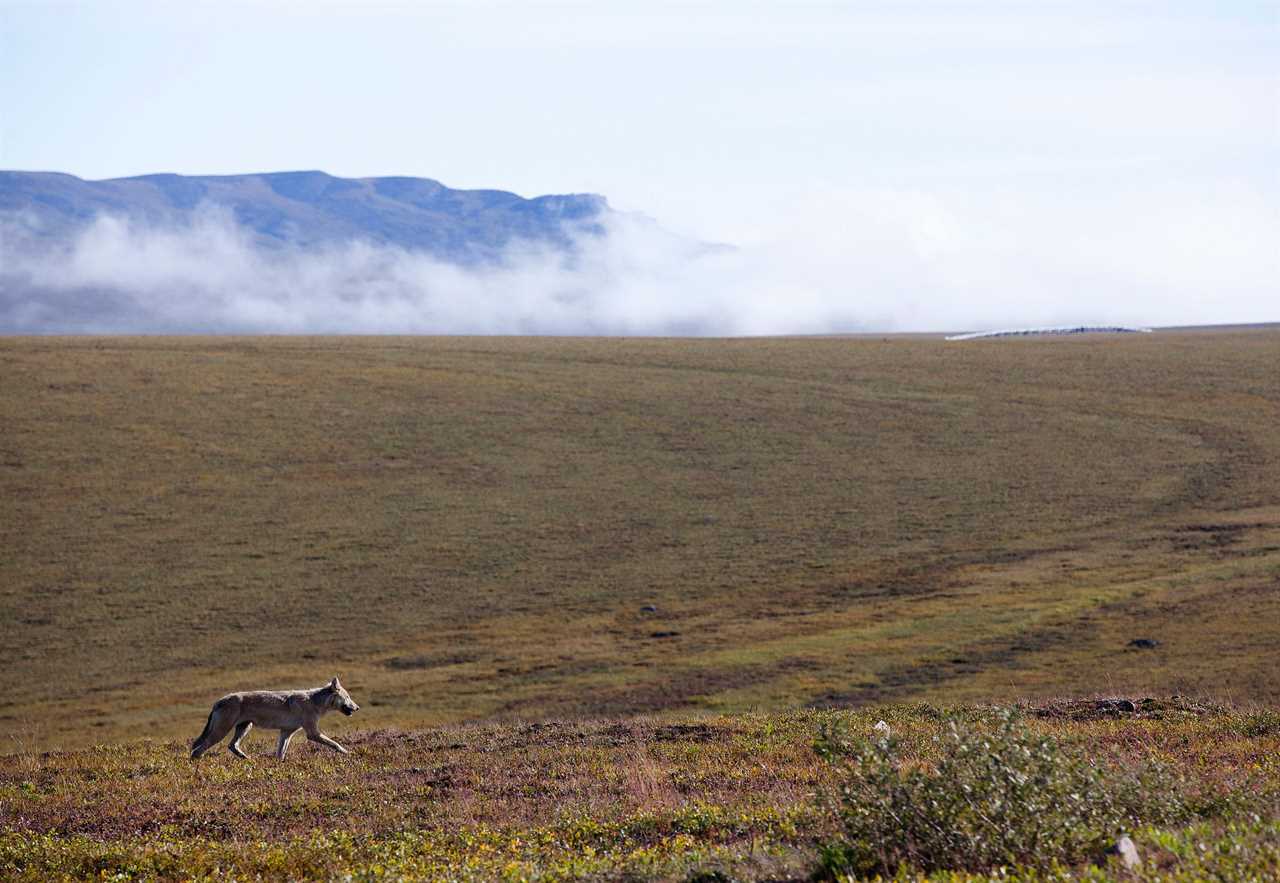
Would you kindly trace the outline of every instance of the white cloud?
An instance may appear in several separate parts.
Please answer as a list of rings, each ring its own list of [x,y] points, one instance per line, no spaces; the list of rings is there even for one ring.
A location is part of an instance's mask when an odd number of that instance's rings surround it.
[[[181,227],[152,229],[101,216],[72,242],[51,250],[9,218],[5,278],[0,281],[0,332],[177,331],[318,333],[649,334],[739,335],[865,331],[933,331],[1058,324],[1202,324],[1280,320],[1277,208],[1263,194],[1217,182],[1212,187],[1119,191],[1106,198],[1065,198],[1054,191],[973,193],[871,188],[814,192],[779,206],[732,250],[705,252],[635,216],[614,216],[607,237],[582,236],[574,258],[526,243],[515,243],[498,266],[465,268],[399,249],[357,241],[314,248],[263,248],[225,213],[206,208]]]

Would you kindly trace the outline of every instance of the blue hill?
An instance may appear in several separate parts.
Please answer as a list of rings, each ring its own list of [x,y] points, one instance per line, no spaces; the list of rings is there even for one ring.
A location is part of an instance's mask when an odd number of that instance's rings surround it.
[[[552,195],[528,199],[500,190],[454,190],[432,179],[397,177],[345,179],[314,171],[217,176],[185,176],[165,173],[92,182],[62,173],[0,171],[0,213],[21,213],[26,228],[42,239],[67,239],[102,213],[158,226],[180,222],[202,205],[220,206],[264,245],[289,244],[308,245],[357,239],[427,253],[446,261],[467,264],[495,261],[512,240],[524,240],[569,250],[575,234],[603,234],[602,220],[610,210],[604,197],[590,194]]]

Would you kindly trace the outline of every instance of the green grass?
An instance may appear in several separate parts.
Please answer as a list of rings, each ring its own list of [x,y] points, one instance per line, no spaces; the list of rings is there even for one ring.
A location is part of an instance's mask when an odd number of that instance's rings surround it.
[[[949,344],[938,339],[648,340],[433,338],[0,338],[0,846],[0,879],[329,879],[782,881],[878,870],[908,879],[984,881],[1007,856],[1007,880],[1254,880],[1280,877],[1280,678],[1273,660],[1280,624],[1280,328]],[[250,734],[247,764],[220,751],[194,764],[185,755],[214,698],[232,689],[318,685],[338,673],[363,709],[353,720],[325,718],[326,729],[354,751],[341,757],[301,743],[282,764],[266,756],[275,739]],[[1136,875],[1096,861],[1123,823],[1144,857]],[[1119,717],[1099,712],[1088,696],[1160,696]],[[1009,733],[986,703],[1026,699]],[[849,750],[821,757],[814,742],[839,730]],[[880,717],[893,728],[892,749],[868,742]],[[984,842],[956,851],[956,829]]]
[[[1000,715],[975,706],[946,713],[932,706],[895,706],[860,712],[816,711],[712,717],[675,724],[643,718],[452,726],[419,731],[368,730],[345,734],[353,753],[342,757],[304,743],[282,764],[263,753],[246,763],[220,750],[193,764],[179,743],[150,741],[66,752],[18,754],[0,763],[0,877],[17,880],[126,879],[732,880],[801,881],[820,873],[824,846],[850,842],[841,817],[827,807],[852,781],[847,767],[823,760],[814,746],[820,732],[837,728],[853,739],[874,738],[873,724],[882,717],[893,728],[893,767],[876,773],[909,778],[945,771],[925,792],[952,801],[970,800],[951,779],[956,767],[952,722],[1001,746]],[[1280,730],[1275,713],[1234,710],[1178,701],[1154,701],[1120,718],[1099,714],[1090,702],[1025,708],[1017,724],[1025,741],[1051,740],[1061,752],[1118,771],[1156,767],[1172,770],[1157,793],[1129,793],[1120,803],[1144,864],[1137,878],[1107,864],[1099,845],[1119,835],[1118,821],[1104,812],[1070,816],[1045,806],[1036,819],[1012,817],[1011,825],[1047,829],[1039,860],[1011,867],[1008,879],[1262,880],[1280,873]],[[1060,836],[1051,828],[1060,816],[1073,823],[1071,861],[1049,862]],[[931,879],[986,880],[988,872],[943,867]],[[903,868],[901,879],[920,879],[929,867]]]
[[[338,673],[361,704],[366,728],[628,714],[687,715],[907,700],[979,701],[1117,692],[1190,693],[1240,702],[1280,703],[1274,655],[1280,627],[1280,329],[951,343],[935,339],[654,340],[434,338],[0,338],[0,570],[0,752],[196,735],[212,700],[230,689],[317,685]],[[1133,637],[1158,638],[1155,651],[1129,650]]]

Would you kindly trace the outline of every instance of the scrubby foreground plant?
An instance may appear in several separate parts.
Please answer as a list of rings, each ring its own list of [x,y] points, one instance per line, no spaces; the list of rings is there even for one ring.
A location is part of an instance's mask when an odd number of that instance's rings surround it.
[[[1000,709],[985,720],[969,722],[958,716],[947,716],[940,731],[918,753],[905,751],[904,741],[882,730],[869,737],[855,737],[839,719],[824,729],[817,743],[818,752],[839,767],[836,789],[823,795],[824,804],[837,816],[842,836],[822,848],[823,867],[831,874],[895,874],[899,869],[988,871],[1000,867],[1046,868],[1071,864],[1102,854],[1107,844],[1140,825],[1179,822],[1192,815],[1181,784],[1167,768],[1151,760],[1133,768],[1087,756],[1083,749],[1034,731],[1020,723],[1015,712]]]

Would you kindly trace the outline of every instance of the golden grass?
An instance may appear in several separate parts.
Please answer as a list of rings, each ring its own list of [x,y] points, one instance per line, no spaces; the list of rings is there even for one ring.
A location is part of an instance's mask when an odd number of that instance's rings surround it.
[[[365,726],[417,726],[482,719],[641,713],[678,714],[838,703],[1182,691],[1274,705],[1280,698],[1273,651],[1280,639],[1280,329],[948,343],[932,338],[665,340],[430,338],[0,338],[0,666],[9,681],[0,705],[0,751],[196,734],[212,699],[231,688],[317,685],[337,672],[364,707]],[[1155,651],[1127,648],[1134,637],[1158,638]]]

